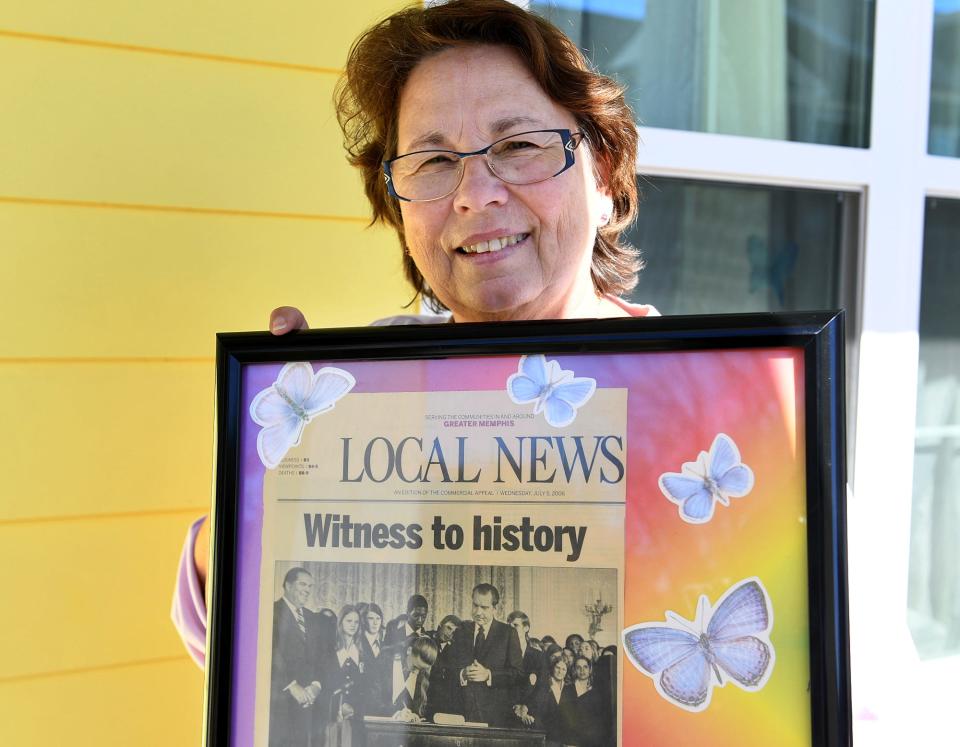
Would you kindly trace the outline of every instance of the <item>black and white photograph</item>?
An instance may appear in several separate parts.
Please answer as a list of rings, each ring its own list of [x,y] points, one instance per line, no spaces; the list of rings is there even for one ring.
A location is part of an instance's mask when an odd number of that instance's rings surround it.
[[[277,561],[275,567],[269,725],[269,747],[356,747],[395,744],[398,735],[411,746],[441,735],[482,736],[484,744],[604,747],[617,744],[617,670],[618,582],[616,569]]]

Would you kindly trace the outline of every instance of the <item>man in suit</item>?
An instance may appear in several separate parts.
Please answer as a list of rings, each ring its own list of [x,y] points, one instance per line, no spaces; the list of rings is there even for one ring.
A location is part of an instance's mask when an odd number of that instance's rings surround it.
[[[437,628],[431,635],[438,647],[438,652],[442,652],[452,642],[454,634],[461,624],[461,620],[457,616],[450,614],[443,618]]]
[[[530,626],[529,617],[523,612],[515,609],[507,618],[507,624],[514,628],[517,632],[520,644],[522,657],[522,678],[517,688],[514,698],[514,705],[522,703],[530,693],[537,683],[538,679],[542,674],[544,664],[542,653],[531,645],[529,636]]]
[[[458,683],[463,714],[467,721],[485,723],[495,726],[508,725],[512,720],[512,696],[521,678],[522,658],[519,639],[514,629],[495,618],[500,598],[499,590],[491,584],[483,583],[473,588],[472,595],[472,621],[463,623],[454,635],[445,665],[447,679]]]
[[[324,718],[318,703],[322,678],[320,664],[324,650],[334,646],[335,627],[330,627],[328,620],[305,607],[311,597],[314,583],[312,575],[302,567],[294,567],[288,571],[284,579],[282,596],[275,602],[273,620],[269,738],[269,747],[307,747],[311,733],[322,734]]]

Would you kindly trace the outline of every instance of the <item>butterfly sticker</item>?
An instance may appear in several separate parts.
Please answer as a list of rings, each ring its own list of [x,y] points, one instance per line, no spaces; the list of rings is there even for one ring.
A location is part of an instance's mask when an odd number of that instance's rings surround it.
[[[742,463],[739,451],[733,440],[721,432],[715,438],[708,453],[701,451],[696,461],[683,463],[680,473],[670,472],[662,474],[659,479],[660,489],[670,501],[679,505],[680,517],[686,522],[696,524],[706,523],[712,518],[716,501],[729,507],[731,497],[743,497],[753,489],[754,477],[752,470]]]
[[[652,678],[657,692],[670,703],[691,712],[703,711],[710,705],[713,688],[732,682],[745,691],[754,692],[763,688],[772,672],[776,654],[769,637],[773,621],[773,612],[768,594],[759,579],[754,577],[742,581],[725,592],[712,610],[706,595],[700,597],[695,620],[691,622],[670,611],[665,612],[667,623],[654,622],[635,625],[623,630],[623,640],[628,658],[642,673]]]
[[[332,409],[335,403],[355,386],[355,379],[348,371],[332,367],[325,367],[314,373],[312,366],[309,362],[290,362],[283,366],[274,384],[258,393],[250,404],[250,415],[254,422],[263,427],[257,438],[257,449],[262,462],[269,469],[275,468],[293,446],[299,445],[305,426],[317,415]]]
[[[596,380],[586,377],[574,377],[573,372],[561,369],[559,363],[555,360],[547,361],[543,355],[525,355],[520,358],[518,371],[507,379],[507,392],[511,400],[517,404],[526,404],[534,401],[534,414],[544,413],[545,418],[549,424],[555,427],[564,427],[572,423],[576,416],[577,409],[581,407],[589,400],[596,390]]]

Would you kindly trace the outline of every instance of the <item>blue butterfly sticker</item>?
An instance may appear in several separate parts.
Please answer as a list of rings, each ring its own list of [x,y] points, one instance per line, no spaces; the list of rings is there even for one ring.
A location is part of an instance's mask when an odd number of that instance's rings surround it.
[[[562,369],[556,360],[547,361],[543,355],[525,355],[520,358],[517,373],[511,375],[507,380],[507,392],[511,400],[517,404],[534,403],[534,414],[543,413],[548,423],[555,427],[564,427],[572,423],[576,416],[577,409],[583,406],[592,396],[596,389],[596,381],[588,377],[574,377],[572,371]]]
[[[775,660],[775,651],[770,639],[773,620],[773,610],[768,594],[759,579],[755,577],[743,580],[726,591],[712,610],[706,595],[700,597],[695,620],[689,621],[669,610],[665,613],[667,624],[659,622],[642,623],[623,630],[623,640],[627,657],[638,670],[652,679],[658,693],[669,702],[687,711],[700,712],[710,705],[713,687],[723,687],[730,681],[745,691],[754,692],[763,688],[771,676]]]
[[[672,502],[678,504],[680,516],[686,522],[696,524],[706,523],[712,518],[716,502],[729,507],[731,497],[743,497],[753,489],[754,477],[752,470],[741,462],[740,452],[732,439],[721,432],[715,437],[709,452],[701,451],[695,462],[687,462],[682,465],[681,472],[670,472],[662,474],[659,479],[660,490]]]

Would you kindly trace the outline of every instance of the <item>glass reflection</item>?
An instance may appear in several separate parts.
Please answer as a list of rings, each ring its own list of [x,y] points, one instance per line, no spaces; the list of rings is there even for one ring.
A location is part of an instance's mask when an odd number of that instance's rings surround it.
[[[530,7],[561,26],[586,52],[596,65],[628,86],[628,98],[642,124],[657,127],[856,147],[869,147],[874,0],[739,0],[735,3],[712,0],[551,0],[531,3]]]
[[[960,0],[935,0],[934,30],[931,75],[931,93],[928,142],[928,152],[934,155],[960,157]]]
[[[643,195],[638,222],[630,234],[631,243],[640,249],[647,264],[632,295],[637,301],[654,304],[664,314],[722,313],[853,308],[855,295],[858,195],[850,193],[657,178],[640,184]]]

